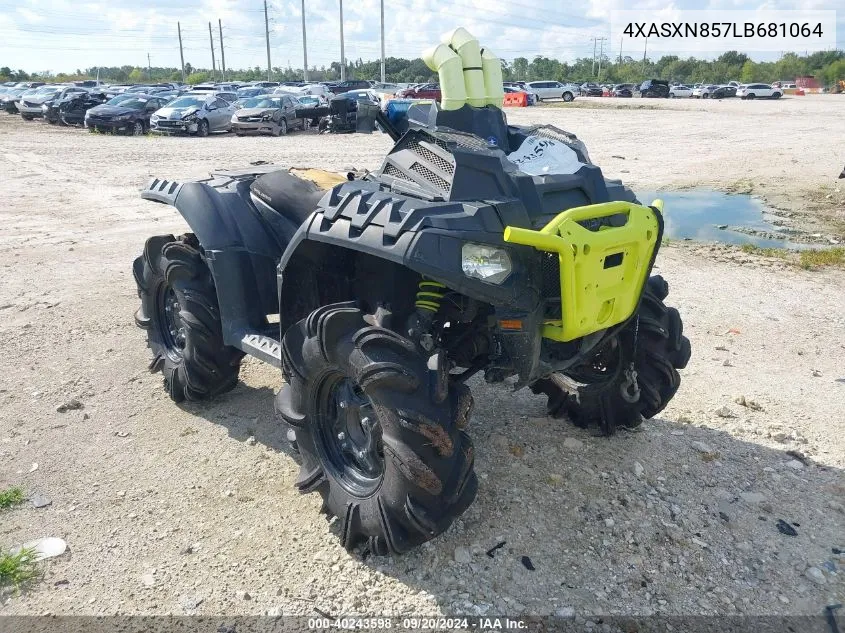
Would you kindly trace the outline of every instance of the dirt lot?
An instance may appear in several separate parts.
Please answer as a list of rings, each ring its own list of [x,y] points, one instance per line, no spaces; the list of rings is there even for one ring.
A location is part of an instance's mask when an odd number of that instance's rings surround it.
[[[148,235],[185,230],[173,208],[142,201],[137,192],[152,174],[184,179],[203,176],[209,168],[243,166],[254,160],[337,169],[377,167],[390,142],[381,135],[185,139],[104,137],[0,115],[0,267],[0,349],[5,360],[0,389],[0,488],[18,484],[53,501],[40,510],[28,503],[0,515],[0,545],[8,546],[44,536],[64,537],[70,552],[45,564],[44,580],[23,595],[4,595],[0,613],[151,613],[398,614],[465,613],[593,615],[602,614],[817,614],[845,597],[845,289],[841,271],[808,271],[718,247],[672,245],[662,250],[657,270],[671,282],[670,301],[681,310],[694,351],[680,393],[662,415],[639,431],[598,438],[545,416],[543,399],[474,382],[476,409],[471,427],[481,485],[476,503],[446,534],[417,551],[395,560],[351,555],[338,546],[337,528],[318,515],[319,499],[293,492],[296,469],[271,406],[280,374],[250,359],[242,369],[242,385],[213,404],[175,406],[162,391],[160,376],[147,373],[148,354],[142,333],[131,321],[137,303],[130,265]],[[643,188],[704,186],[761,193],[794,212],[824,211],[826,226],[845,214],[835,179],[845,162],[841,130],[845,97],[808,97],[769,102],[635,102],[598,107],[536,108],[512,113],[513,122],[550,121],[581,136],[606,174]],[[60,414],[56,408],[74,398],[85,408]],[[778,531],[779,519],[793,525],[796,537]],[[505,540],[492,559],[484,551]]]

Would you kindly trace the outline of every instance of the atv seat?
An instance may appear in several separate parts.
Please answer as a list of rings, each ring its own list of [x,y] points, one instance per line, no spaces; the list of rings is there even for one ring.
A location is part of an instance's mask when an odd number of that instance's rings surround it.
[[[280,170],[267,173],[257,178],[250,187],[252,193],[267,206],[277,213],[285,217],[298,227],[308,219],[315,209],[325,190],[317,186],[313,181],[296,176],[285,170]]]

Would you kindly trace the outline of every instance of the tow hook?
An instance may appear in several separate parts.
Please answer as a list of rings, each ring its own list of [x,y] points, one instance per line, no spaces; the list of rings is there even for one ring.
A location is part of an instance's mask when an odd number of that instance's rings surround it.
[[[627,402],[632,404],[638,402],[640,398],[640,391],[637,380],[637,373],[632,362],[624,372],[625,379],[620,386],[620,392],[623,399]]]

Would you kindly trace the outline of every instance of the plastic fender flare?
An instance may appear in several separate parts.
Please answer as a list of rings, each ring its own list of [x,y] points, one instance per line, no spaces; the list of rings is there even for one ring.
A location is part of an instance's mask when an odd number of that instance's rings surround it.
[[[238,345],[245,331],[259,329],[266,325],[266,315],[278,311],[278,302],[276,292],[275,266],[282,254],[282,249],[274,239],[272,233],[249,200],[249,181],[234,181],[220,188],[201,182],[179,183],[154,179],[142,193],[143,198],[169,204],[177,209],[201,244],[214,279],[223,323],[224,342],[228,345]]]

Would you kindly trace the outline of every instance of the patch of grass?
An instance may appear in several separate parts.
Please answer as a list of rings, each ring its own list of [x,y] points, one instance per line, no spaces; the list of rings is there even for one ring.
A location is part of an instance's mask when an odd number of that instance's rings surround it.
[[[8,509],[23,502],[25,499],[24,491],[20,486],[16,486],[0,491],[0,510]]]
[[[19,591],[41,575],[37,563],[37,555],[34,549],[23,549],[15,554],[0,553],[0,589],[11,588],[15,591]]]
[[[767,247],[762,247],[752,244],[742,244],[741,249],[744,253],[758,255],[758,256],[782,259],[787,259],[787,251],[781,248]]]
[[[845,265],[845,248],[841,247],[826,249],[809,249],[800,252],[800,256],[799,265],[805,269],[811,269],[828,266],[834,266]]]

